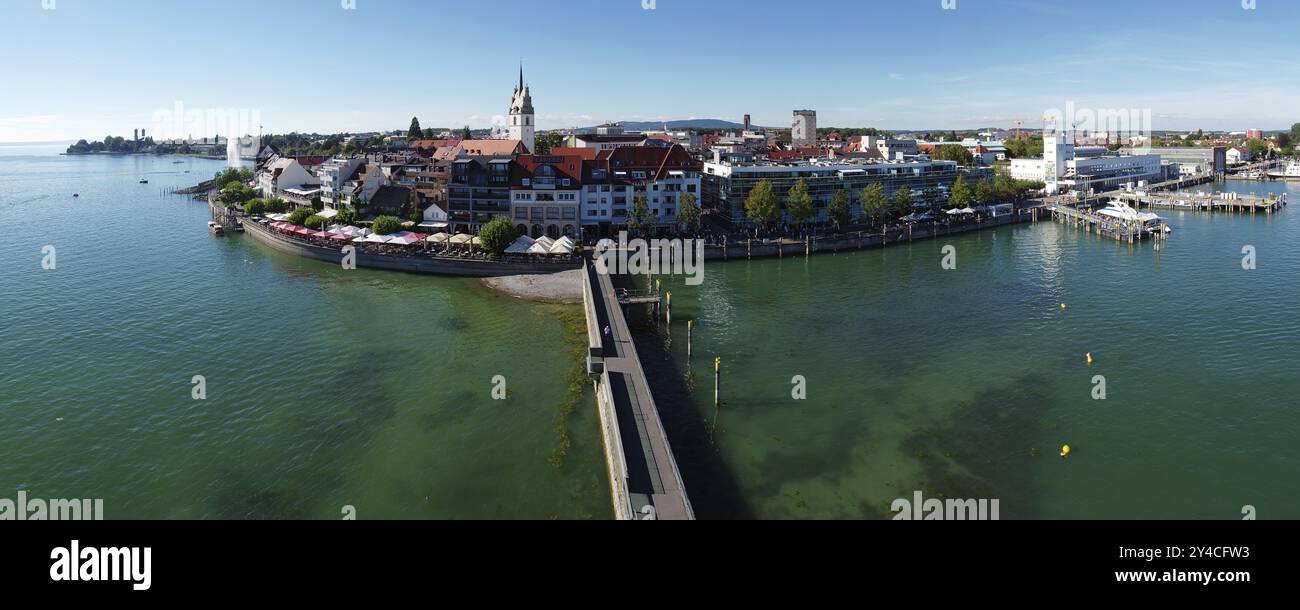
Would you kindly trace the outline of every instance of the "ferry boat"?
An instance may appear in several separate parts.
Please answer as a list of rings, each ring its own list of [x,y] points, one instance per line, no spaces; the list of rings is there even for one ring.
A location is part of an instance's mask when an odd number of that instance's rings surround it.
[[[214,235],[219,236],[224,235],[225,232],[223,227],[219,224],[213,221],[208,221],[208,231]]]
[[[1300,180],[1300,162],[1292,161],[1287,166],[1284,171],[1280,172],[1272,171],[1267,174],[1269,178],[1277,180]]]
[[[146,179],[142,179],[138,181],[141,184],[148,184],[149,181]]]

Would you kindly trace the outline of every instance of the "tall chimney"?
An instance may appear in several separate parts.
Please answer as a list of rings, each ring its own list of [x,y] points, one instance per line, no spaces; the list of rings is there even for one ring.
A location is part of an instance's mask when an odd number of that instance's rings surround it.
[[[744,131],[751,131],[751,117],[749,114],[745,114],[743,124],[744,122]]]

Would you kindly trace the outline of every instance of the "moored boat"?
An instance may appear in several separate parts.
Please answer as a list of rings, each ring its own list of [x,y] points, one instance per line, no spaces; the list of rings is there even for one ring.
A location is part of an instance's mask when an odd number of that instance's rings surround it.
[[[213,221],[208,221],[208,231],[214,235],[220,236],[225,234],[224,228],[219,224]]]

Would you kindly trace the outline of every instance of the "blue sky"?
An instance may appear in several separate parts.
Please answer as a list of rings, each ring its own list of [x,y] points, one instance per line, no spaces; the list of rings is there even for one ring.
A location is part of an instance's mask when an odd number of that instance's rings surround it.
[[[271,132],[404,129],[414,114],[424,126],[487,126],[507,109],[519,61],[523,62],[542,128],[589,126],[606,120],[739,119],[748,112],[759,125],[788,126],[793,108],[816,108],[820,125],[958,129],[1009,124],[1017,117],[1034,126],[1045,111],[1073,103],[1077,108],[1150,110],[1153,129],[1281,129],[1300,119],[1300,1],[1255,0],[1255,10],[1244,10],[1242,0],[955,0],[956,10],[945,10],[943,0],[654,0],[650,11],[638,0],[357,0],[355,10],[344,10],[344,0],[54,0],[54,10],[43,9],[41,0],[1,1],[0,141],[43,141],[130,134],[133,127],[149,128],[179,101],[185,110],[240,109]]]

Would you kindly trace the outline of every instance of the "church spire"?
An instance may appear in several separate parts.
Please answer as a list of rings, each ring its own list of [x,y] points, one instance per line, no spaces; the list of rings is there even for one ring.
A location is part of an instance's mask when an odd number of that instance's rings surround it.
[[[522,61],[519,68],[519,78],[518,91],[522,91],[524,88],[524,82],[522,66]]]

